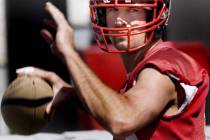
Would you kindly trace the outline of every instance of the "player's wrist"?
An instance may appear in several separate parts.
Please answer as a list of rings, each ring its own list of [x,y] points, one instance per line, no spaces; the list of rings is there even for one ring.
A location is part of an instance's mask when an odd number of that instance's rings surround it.
[[[66,64],[71,60],[76,58],[79,57],[78,53],[77,52],[74,48],[70,48],[69,50],[68,48],[68,52],[65,52],[64,57],[64,61]]]

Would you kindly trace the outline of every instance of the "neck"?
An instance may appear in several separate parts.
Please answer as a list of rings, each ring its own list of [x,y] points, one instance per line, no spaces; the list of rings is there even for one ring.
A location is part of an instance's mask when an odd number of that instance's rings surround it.
[[[135,67],[144,57],[145,53],[153,46],[159,41],[157,40],[154,41],[148,46],[143,47],[136,51],[127,53],[122,53],[121,56],[122,59],[127,72],[128,73],[130,73]]]

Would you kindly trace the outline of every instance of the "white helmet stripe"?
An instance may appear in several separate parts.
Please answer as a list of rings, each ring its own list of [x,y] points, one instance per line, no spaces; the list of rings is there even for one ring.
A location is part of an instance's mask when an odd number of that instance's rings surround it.
[[[104,3],[110,3],[112,1],[108,0],[103,0]]]

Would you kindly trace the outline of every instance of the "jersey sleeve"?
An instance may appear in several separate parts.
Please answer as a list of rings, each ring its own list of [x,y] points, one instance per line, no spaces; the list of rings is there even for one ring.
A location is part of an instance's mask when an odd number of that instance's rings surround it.
[[[132,77],[136,77],[141,70],[148,66],[152,66],[153,67],[162,73],[170,76],[174,76],[179,83],[182,84],[192,87],[197,87],[196,92],[192,99],[188,103],[185,108],[187,107],[189,111],[187,111],[187,113],[192,113],[192,114],[200,112],[202,108],[206,98],[208,92],[208,88],[205,87],[207,87],[209,83],[207,71],[200,66],[195,60],[186,54],[180,51],[175,48],[170,47],[166,47],[155,51],[149,54],[149,56],[146,56],[145,59],[139,66],[137,66]],[[182,109],[185,111],[186,112],[186,109]],[[186,92],[185,95],[187,96]]]
[[[154,53],[149,57],[145,61],[143,68],[144,67],[148,65],[152,65],[156,68],[162,73],[168,74],[169,73],[173,75],[178,78],[180,82],[185,83],[191,85],[198,85],[201,81],[202,83],[202,73],[203,71],[200,65],[192,58],[186,54],[174,48],[162,48],[162,49]]]

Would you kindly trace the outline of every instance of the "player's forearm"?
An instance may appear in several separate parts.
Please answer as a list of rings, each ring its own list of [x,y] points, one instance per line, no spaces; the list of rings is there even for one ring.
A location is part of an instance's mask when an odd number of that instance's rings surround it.
[[[118,118],[120,118],[120,116],[119,115],[126,110],[127,110],[126,107],[128,107],[126,97],[123,96],[118,94],[114,91],[101,82],[89,68],[83,62],[76,52],[72,51],[71,54],[68,54],[68,57],[65,58],[67,66],[70,72],[75,83],[75,85],[79,90],[79,94],[80,98],[85,104],[86,105],[93,116],[104,124],[107,124],[111,122],[113,118],[113,116],[115,117],[119,116]]]
[[[79,90],[78,94],[80,99],[85,105],[88,109],[92,116],[103,126],[111,132],[115,136],[120,137],[124,137],[129,135],[133,133],[138,129],[140,129],[150,122],[155,115],[152,111],[148,111],[146,104],[141,98],[138,102],[143,104],[141,105],[136,105],[134,101],[135,96],[131,99],[128,92],[124,95],[119,94],[101,82],[95,74],[89,69],[76,52],[73,51],[65,57],[65,61],[75,83],[75,85]],[[141,90],[137,93],[142,92]],[[147,116],[147,119],[144,117]],[[145,94],[140,94],[143,95]]]

